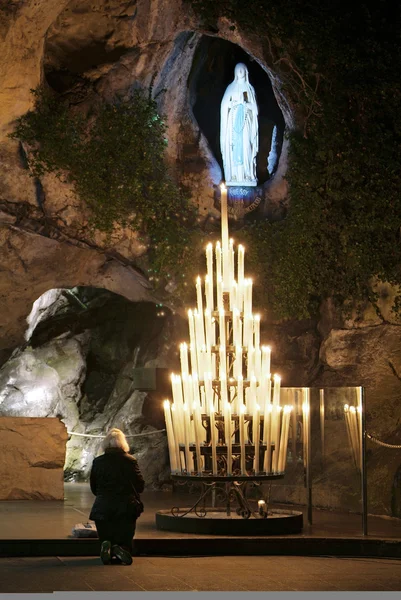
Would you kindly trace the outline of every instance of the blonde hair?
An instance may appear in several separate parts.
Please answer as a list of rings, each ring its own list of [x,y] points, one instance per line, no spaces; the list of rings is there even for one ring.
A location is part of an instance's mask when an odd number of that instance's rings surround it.
[[[120,448],[125,452],[129,452],[129,445],[123,432],[116,428],[112,428],[107,434],[102,444],[104,450],[111,448]]]

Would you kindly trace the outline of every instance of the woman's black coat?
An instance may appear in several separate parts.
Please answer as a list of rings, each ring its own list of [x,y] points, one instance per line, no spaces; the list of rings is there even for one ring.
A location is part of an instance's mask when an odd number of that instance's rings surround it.
[[[135,458],[122,450],[117,448],[111,448],[106,450],[104,454],[94,459],[90,476],[90,485],[92,492],[96,497],[89,518],[96,521],[123,519],[132,518],[132,499],[143,491],[145,483]]]

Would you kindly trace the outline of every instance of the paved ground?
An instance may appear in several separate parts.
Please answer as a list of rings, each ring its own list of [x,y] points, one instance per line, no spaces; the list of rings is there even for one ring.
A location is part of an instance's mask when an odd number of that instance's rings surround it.
[[[25,593],[64,591],[258,591],[401,591],[401,561],[386,559],[351,559],[324,557],[243,557],[166,558],[135,558],[132,566],[102,565],[98,558],[53,557],[45,558],[0,558],[0,593],[14,592]]]

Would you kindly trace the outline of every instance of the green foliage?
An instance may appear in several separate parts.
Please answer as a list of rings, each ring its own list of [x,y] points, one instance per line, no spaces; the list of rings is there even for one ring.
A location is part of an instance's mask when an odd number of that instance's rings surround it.
[[[116,225],[128,226],[145,234],[148,240],[151,265],[149,270],[152,280],[158,283],[179,274],[180,281],[185,277],[196,245],[192,239],[197,230],[195,209],[191,206],[187,198],[171,177],[165,163],[166,127],[157,110],[155,102],[142,92],[136,91],[129,102],[118,101],[100,106],[96,113],[86,118],[73,110],[57,97],[40,88],[33,92],[35,99],[34,109],[19,119],[15,130],[11,137],[21,140],[30,147],[29,163],[32,174],[40,178],[45,172],[53,172],[73,183],[77,194],[92,209],[92,227],[110,234]]]
[[[257,248],[256,253],[263,270],[262,277],[276,312],[285,317],[306,317],[315,313],[322,298],[331,296],[340,306],[349,299],[376,301],[371,285],[374,278],[396,284],[401,284],[401,257],[400,234],[401,217],[399,157],[401,153],[401,48],[400,5],[389,0],[323,3],[319,0],[260,0],[254,4],[236,0],[187,0],[203,21],[205,27],[216,29],[218,16],[226,16],[239,28],[256,37],[261,41],[267,65],[279,74],[286,95],[303,125],[302,130],[290,133],[289,169],[287,175],[290,192],[290,207],[285,219],[277,223],[248,225],[243,232]],[[396,309],[401,301],[398,296]]]

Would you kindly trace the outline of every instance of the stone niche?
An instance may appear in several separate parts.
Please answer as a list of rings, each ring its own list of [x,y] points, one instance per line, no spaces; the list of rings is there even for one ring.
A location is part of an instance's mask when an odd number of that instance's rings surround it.
[[[66,426],[57,418],[0,417],[0,500],[64,500],[64,486],[63,469],[65,460],[67,436]]]

